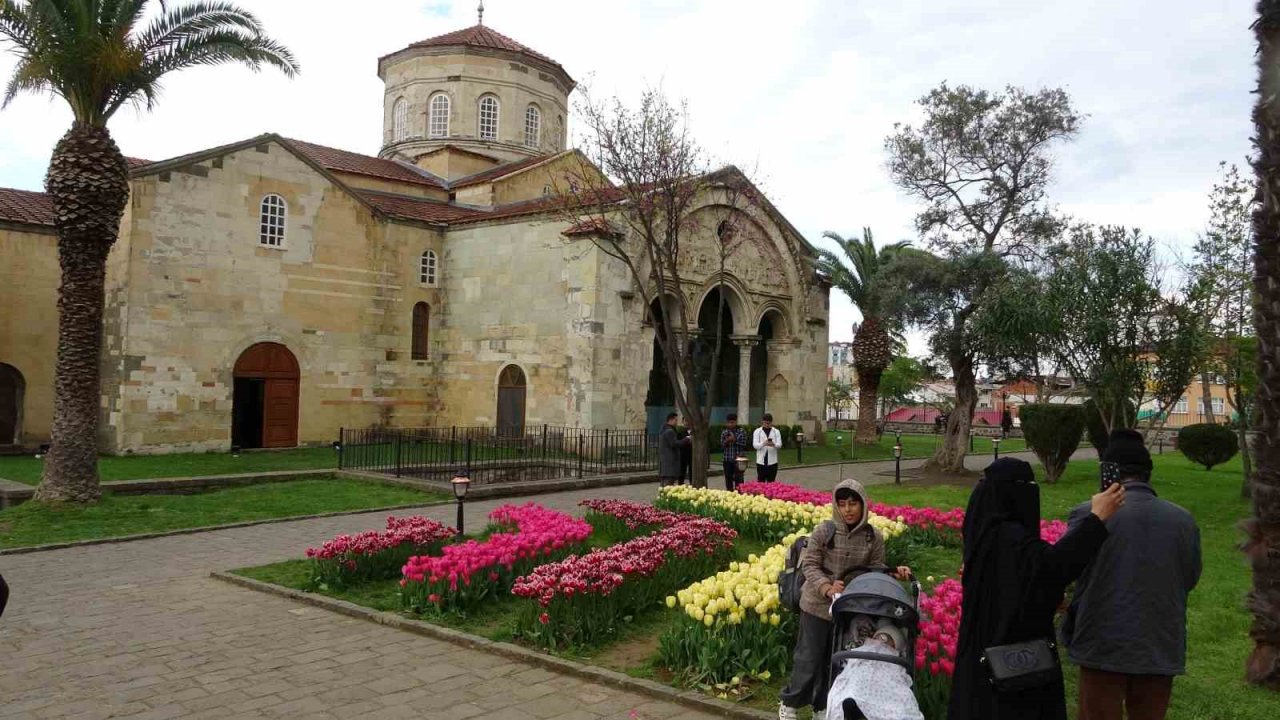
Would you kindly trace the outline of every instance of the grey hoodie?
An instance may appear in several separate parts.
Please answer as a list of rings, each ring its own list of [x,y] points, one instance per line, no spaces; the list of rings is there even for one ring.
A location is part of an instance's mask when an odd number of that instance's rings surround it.
[[[832,493],[832,521],[825,522],[814,531],[800,559],[800,569],[805,577],[800,603],[803,612],[829,620],[830,599],[825,595],[836,580],[847,582],[852,579],[851,568],[863,565],[883,565],[885,561],[885,543],[880,533],[866,522],[869,515],[867,494],[862,485],[851,477],[837,484]],[[863,506],[862,519],[852,528],[843,520],[835,501],[835,492],[845,488],[852,490],[861,498]]]

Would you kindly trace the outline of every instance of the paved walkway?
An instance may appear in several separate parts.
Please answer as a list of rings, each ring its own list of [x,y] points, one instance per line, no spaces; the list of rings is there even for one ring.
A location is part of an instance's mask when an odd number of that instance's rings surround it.
[[[357,718],[401,718],[526,720],[530,718],[648,720],[699,720],[713,716],[423,637],[413,635],[211,580],[208,572],[302,557],[303,550],[336,534],[382,527],[383,513],[369,513],[2,557],[0,569],[13,590],[8,609],[0,624],[0,718]],[[652,500],[655,487],[641,485],[538,496],[539,503],[572,511],[584,496]],[[783,470],[782,480],[829,488],[836,468]],[[506,499],[467,504],[467,526],[480,528],[486,513]],[[453,506],[424,508],[421,514],[452,523]],[[883,468],[882,462],[845,467],[861,479]]]

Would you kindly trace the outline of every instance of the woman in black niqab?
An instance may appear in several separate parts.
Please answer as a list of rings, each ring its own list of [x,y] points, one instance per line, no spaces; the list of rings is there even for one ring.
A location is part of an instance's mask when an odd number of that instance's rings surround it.
[[[1019,692],[998,692],[991,686],[987,669],[979,662],[984,648],[1042,638],[1053,640],[1053,615],[1061,604],[1066,586],[1077,578],[1096,554],[1107,537],[1106,526],[1095,513],[1073,527],[1053,546],[1041,539],[1039,490],[1029,463],[1006,457],[990,465],[971,495],[963,524],[964,557],[962,614],[948,720],[1066,720],[1066,707],[1061,673],[1048,685]]]

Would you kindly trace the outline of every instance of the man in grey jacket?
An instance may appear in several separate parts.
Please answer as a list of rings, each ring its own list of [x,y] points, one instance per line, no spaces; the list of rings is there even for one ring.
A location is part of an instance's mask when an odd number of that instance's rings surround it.
[[[1140,433],[1132,430],[1113,431],[1102,461],[1102,477],[1124,483],[1126,504],[1106,522],[1110,537],[1078,582],[1062,631],[1069,658],[1080,667],[1078,720],[1119,720],[1126,709],[1130,720],[1163,720],[1168,709],[1174,675],[1185,674],[1187,597],[1199,580],[1202,566],[1199,530],[1191,514],[1176,504],[1159,498],[1151,482],[1152,460]],[[1089,514],[1088,503],[1074,509],[1069,520],[1073,525]]]
[[[679,484],[682,468],[681,445],[689,440],[681,440],[676,433],[678,414],[673,412],[668,415],[665,423],[660,432],[658,439],[658,472],[661,486]]]

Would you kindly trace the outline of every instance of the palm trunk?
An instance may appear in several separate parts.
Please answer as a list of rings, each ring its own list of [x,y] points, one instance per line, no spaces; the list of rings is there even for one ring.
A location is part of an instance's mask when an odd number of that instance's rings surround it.
[[[969,433],[978,398],[972,357],[959,352],[953,352],[949,358],[956,388],[956,407],[950,414],[945,428],[943,442],[925,465],[931,469],[948,473],[959,473],[965,469],[964,461],[968,451]]]
[[[1243,547],[1253,569],[1253,588],[1247,604],[1254,618],[1249,634],[1256,644],[1246,663],[1246,676],[1249,682],[1280,691],[1280,105],[1276,104],[1280,91],[1280,0],[1258,0],[1257,9],[1259,16],[1254,28],[1258,44],[1259,85],[1254,113],[1256,153],[1254,163],[1258,186],[1258,203],[1251,220],[1255,244],[1254,260],[1255,326],[1259,342],[1256,441],[1253,493],[1254,516],[1244,524],[1248,537]]]
[[[878,442],[876,430],[876,411],[878,399],[878,389],[883,371],[877,370],[866,371],[858,370],[859,392],[859,411],[855,439],[855,443],[872,444]]]
[[[75,123],[54,149],[45,185],[52,199],[59,238],[59,257],[62,276],[58,299],[59,320],[51,446],[34,499],[46,502],[91,502],[100,496],[97,462],[97,440],[100,411],[100,366],[106,259],[118,233],[119,225],[129,194],[127,164],[106,128]]]

